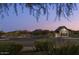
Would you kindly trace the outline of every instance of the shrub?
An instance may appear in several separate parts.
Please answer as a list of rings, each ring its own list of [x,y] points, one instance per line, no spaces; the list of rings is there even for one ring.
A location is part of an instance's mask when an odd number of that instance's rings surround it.
[[[62,47],[59,48],[57,53],[53,53],[55,54],[59,53],[58,54],[66,55],[70,55],[79,54],[79,45],[74,45],[76,44],[72,45],[74,44],[70,45],[69,45]]]
[[[40,51],[38,52],[44,51],[42,52],[46,51],[47,54],[62,55],[70,55],[79,54],[79,45],[74,44],[70,43],[70,44],[65,43],[67,44],[62,46],[56,47],[55,46],[57,45],[53,44],[53,41],[51,40],[37,40],[39,41],[35,41],[35,45],[36,51]]]
[[[37,40],[39,41],[35,41],[34,46],[35,44],[36,51],[48,51],[51,47],[52,49],[53,45],[51,41],[49,40]]]
[[[0,54],[18,54],[21,50],[23,47],[22,45],[14,43],[15,42],[0,42]]]

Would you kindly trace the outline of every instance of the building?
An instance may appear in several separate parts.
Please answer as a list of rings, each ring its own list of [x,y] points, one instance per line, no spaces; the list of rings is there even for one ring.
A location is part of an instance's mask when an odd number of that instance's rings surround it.
[[[69,37],[72,30],[69,29],[64,26],[61,26],[55,30],[55,37]]]

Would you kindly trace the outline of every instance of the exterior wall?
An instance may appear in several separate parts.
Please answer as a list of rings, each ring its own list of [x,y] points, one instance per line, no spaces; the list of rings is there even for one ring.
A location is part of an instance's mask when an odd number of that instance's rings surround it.
[[[60,33],[69,33],[67,29],[64,28],[60,30]]]
[[[69,37],[69,31],[67,29],[63,28],[58,32],[60,33],[55,33],[55,37]]]
[[[69,31],[67,29],[63,28],[62,28],[59,33],[60,33],[61,37],[68,37],[69,35]]]
[[[59,33],[55,33],[55,37],[60,37],[60,34]]]

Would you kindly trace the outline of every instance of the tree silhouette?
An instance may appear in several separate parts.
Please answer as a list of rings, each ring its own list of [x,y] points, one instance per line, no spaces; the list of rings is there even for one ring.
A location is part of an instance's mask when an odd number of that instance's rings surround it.
[[[4,17],[4,13],[5,14],[9,15],[9,10],[12,6],[13,7],[16,14],[17,16],[18,14],[18,8],[16,7],[21,6],[22,11],[24,11],[24,8],[28,8],[29,10],[30,15],[31,15],[35,16],[37,20],[38,20],[41,14],[43,13],[43,14],[48,16],[46,16],[47,18],[48,19],[50,8],[52,8],[52,11],[55,10],[56,16],[56,18],[59,18],[60,20],[61,16],[64,16],[67,20],[69,16],[73,14],[73,11],[77,9],[77,4],[73,3],[0,3],[0,13],[1,17]]]

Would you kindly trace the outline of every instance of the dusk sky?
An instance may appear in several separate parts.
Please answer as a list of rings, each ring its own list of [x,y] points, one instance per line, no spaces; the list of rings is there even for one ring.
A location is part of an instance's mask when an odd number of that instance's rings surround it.
[[[39,21],[40,22],[37,22],[35,17],[29,14],[29,9],[26,9],[25,7],[23,14],[20,8],[18,6],[19,14],[20,15],[16,16],[13,9],[11,8],[10,7],[9,16],[5,15],[6,16],[2,19],[1,17],[0,20],[0,30],[3,31],[9,31],[22,30],[27,30],[32,31],[36,29],[52,30],[54,30],[60,26],[65,26],[70,29],[75,30],[79,30],[79,8],[78,6],[78,10],[74,11],[74,14],[68,19],[71,21],[69,21],[63,17],[62,17],[60,21],[57,19],[55,22],[55,10],[51,11],[53,10],[50,10],[49,18],[50,19],[46,20],[46,16],[42,15],[40,16]]]

